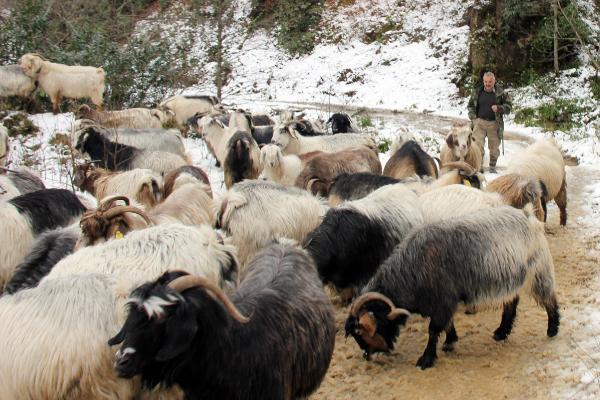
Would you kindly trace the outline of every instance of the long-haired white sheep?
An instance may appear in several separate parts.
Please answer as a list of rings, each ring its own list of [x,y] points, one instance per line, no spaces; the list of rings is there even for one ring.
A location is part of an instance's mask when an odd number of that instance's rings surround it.
[[[25,74],[38,82],[39,86],[48,94],[51,100],[54,113],[58,113],[61,99],[63,97],[74,99],[89,98],[97,107],[102,107],[105,78],[105,73],[103,69],[89,66],[70,66],[62,64],[53,63],[34,53],[29,53],[22,56],[19,61],[19,65]]]
[[[0,327],[0,344],[4,352],[0,360],[0,398],[7,399],[27,398],[44,399],[90,399],[94,398],[121,399],[138,398],[141,389],[138,382],[119,379],[113,369],[114,353],[106,343],[107,338],[118,331],[124,320],[124,306],[129,291],[143,282],[157,278],[166,271],[185,268],[191,274],[203,276],[220,285],[236,281],[237,269],[234,247],[222,243],[217,233],[208,226],[190,227],[170,224],[132,233],[125,238],[82,249],[62,260],[37,287],[0,298],[0,317],[4,322]],[[23,341],[24,334],[36,340]]]
[[[272,143],[278,144],[282,149],[285,154],[302,154],[314,151],[333,152],[340,151],[351,147],[364,146],[377,150],[377,146],[371,137],[363,134],[350,134],[326,136],[314,136],[308,137],[300,135],[290,124],[274,129]]]
[[[135,200],[146,207],[150,208],[155,206],[161,201],[162,185],[162,177],[157,173],[149,169],[134,169],[129,171],[117,172],[110,171],[95,167],[91,164],[84,164],[75,166],[74,184],[82,190],[86,191],[95,196],[99,200],[111,195],[123,195]]]
[[[442,165],[456,161],[463,161],[472,166],[477,171],[481,170],[482,162],[482,154],[477,144],[473,144],[474,140],[469,126],[455,126],[446,137],[446,141],[443,145],[440,152],[440,158]]]
[[[262,147],[261,152],[261,164],[263,168],[263,174],[267,180],[282,184],[288,186],[293,186],[298,176],[304,167],[304,166],[300,158],[294,154],[284,155],[279,146],[274,144],[269,144]]]
[[[567,187],[565,165],[563,157],[558,145],[554,139],[550,138],[536,141],[514,157],[511,161],[507,169],[507,173],[514,173],[525,177],[539,179],[544,185],[547,193],[544,197],[544,202],[541,204],[544,209],[544,222],[547,214],[544,204],[551,200],[555,201],[560,211],[560,225],[566,225],[567,219]]]
[[[215,224],[231,235],[233,244],[238,248],[238,258],[243,265],[259,250],[273,240],[281,237],[285,237],[300,241],[320,223],[327,210],[324,201],[316,198],[304,190],[265,181],[243,181],[232,187],[217,204],[218,211]]]

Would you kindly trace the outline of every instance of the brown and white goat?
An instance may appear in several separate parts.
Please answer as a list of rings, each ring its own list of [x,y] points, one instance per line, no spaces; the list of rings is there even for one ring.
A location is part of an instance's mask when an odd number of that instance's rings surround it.
[[[420,177],[429,176],[434,178],[438,178],[438,171],[434,159],[430,156],[421,148],[417,142],[413,140],[409,140],[401,145],[399,149],[395,151],[384,167],[383,175],[397,179],[399,179],[416,175]]]
[[[325,197],[328,195],[330,186],[338,175],[345,173],[371,172],[377,174],[381,174],[382,169],[380,161],[376,151],[366,147],[357,147],[333,153],[325,153],[317,155],[307,162],[305,167],[296,179],[295,186],[307,190],[313,194],[318,194]]]
[[[161,200],[161,192],[162,180],[159,174],[148,169],[135,169],[128,171],[116,172],[94,167],[92,164],[84,164],[75,166],[74,184],[82,190],[89,192],[99,200],[111,195],[119,195],[126,196],[149,208],[156,206]]]
[[[190,165],[186,165],[171,171],[164,176],[163,197],[166,198],[173,192],[182,186],[188,183],[200,183],[207,186],[207,192],[212,199],[212,193],[209,179],[206,173],[198,167]]]
[[[455,126],[446,137],[446,142],[442,147],[440,153],[440,157],[442,164],[445,164],[456,161],[464,161],[477,171],[481,170],[482,160],[482,155],[477,145],[472,145],[475,140],[472,136],[472,132],[468,126]]]

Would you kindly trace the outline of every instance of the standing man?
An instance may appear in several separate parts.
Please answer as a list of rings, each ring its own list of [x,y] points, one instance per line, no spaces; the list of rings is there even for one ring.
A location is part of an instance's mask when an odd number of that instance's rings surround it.
[[[480,149],[483,158],[485,151],[484,146],[486,136],[488,139],[488,147],[490,155],[489,160],[489,172],[496,173],[496,165],[500,152],[499,148],[503,135],[504,127],[503,114],[509,114],[512,107],[512,101],[507,93],[500,87],[496,85],[495,75],[491,72],[486,72],[483,76],[483,86],[479,86],[472,94],[468,104],[468,110],[469,118],[472,123],[473,137]],[[483,172],[483,164],[480,171]]]

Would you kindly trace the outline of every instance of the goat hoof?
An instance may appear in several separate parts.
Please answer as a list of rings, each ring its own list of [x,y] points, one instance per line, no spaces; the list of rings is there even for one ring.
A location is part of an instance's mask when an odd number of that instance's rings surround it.
[[[498,330],[494,332],[493,339],[496,341],[503,341],[507,339],[508,335],[508,334],[502,331]]]
[[[422,368],[420,369],[424,370],[433,366],[435,358],[435,356],[423,355],[418,359],[416,366]]]
[[[445,352],[452,352],[454,349],[454,343],[444,343],[442,350]]]

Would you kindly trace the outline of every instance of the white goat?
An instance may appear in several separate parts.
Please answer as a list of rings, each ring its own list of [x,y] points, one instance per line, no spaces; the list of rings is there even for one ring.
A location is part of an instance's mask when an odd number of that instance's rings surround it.
[[[544,222],[546,219],[546,202],[554,200],[559,208],[560,212],[560,225],[566,225],[567,219],[567,187],[565,165],[563,157],[558,145],[554,139],[550,138],[536,141],[514,157],[507,169],[507,174],[514,173],[529,178],[534,178],[540,180],[545,186],[547,193],[544,197],[542,204],[544,211]]]
[[[314,151],[335,152],[343,150],[351,147],[364,146],[377,150],[377,147],[373,139],[366,135],[362,134],[349,134],[326,136],[316,136],[306,137],[301,135],[294,129],[290,126],[283,126],[274,130],[272,142],[280,146],[285,154],[302,154]]]
[[[62,64],[53,63],[34,53],[29,53],[22,56],[19,61],[19,65],[25,74],[38,82],[40,86],[49,96],[51,100],[54,113],[58,113],[61,97],[76,99],[85,98],[90,98],[93,104],[102,108],[105,77],[105,73],[103,69],[89,66],[69,66]]]
[[[186,126],[187,121],[197,113],[206,114],[213,112],[222,110],[217,98],[213,96],[198,96],[176,95],[170,97],[163,101],[158,106],[159,109],[164,109],[172,111],[175,115],[175,120],[180,127]]]
[[[150,128],[160,129],[167,123],[174,118],[173,112],[169,110],[152,109],[144,108],[134,108],[112,111],[100,111],[94,110],[86,105],[82,105],[77,112],[78,117],[92,120],[101,125],[107,128],[139,128],[137,129]]]
[[[314,197],[306,191],[297,188],[284,186],[272,182],[247,180],[238,183],[226,192],[221,201],[217,203],[218,209],[216,225],[232,236],[232,242],[238,249],[239,260],[243,265],[248,262],[255,253],[273,240],[281,237],[285,237],[300,241],[320,223],[328,208],[323,201]]]
[[[506,204],[502,197],[496,193],[489,193],[475,188],[457,184],[447,186],[426,192],[420,196],[419,201],[424,217],[426,223],[443,220],[469,214],[477,210],[484,208],[498,207]]]
[[[24,74],[21,68],[17,65],[7,65],[5,66],[0,66],[0,97],[4,97],[17,96],[27,98],[36,90],[35,80]]]
[[[261,164],[263,169],[263,173],[267,180],[273,181],[288,186],[294,186],[296,179],[304,167],[304,166],[300,158],[296,154],[284,155],[280,147],[274,144],[270,144],[264,146],[261,150]]]
[[[82,190],[84,190],[95,196],[99,200],[111,195],[119,195],[126,196],[149,208],[153,207],[161,201],[162,183],[162,177],[157,173],[149,169],[136,169],[120,172],[114,172],[95,167],[91,164],[84,164],[75,167],[74,184]]]

